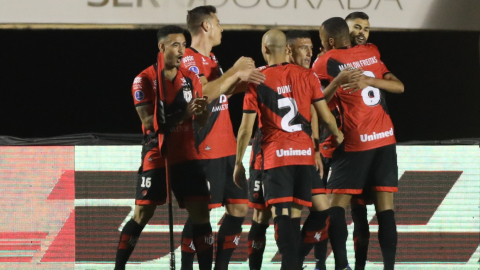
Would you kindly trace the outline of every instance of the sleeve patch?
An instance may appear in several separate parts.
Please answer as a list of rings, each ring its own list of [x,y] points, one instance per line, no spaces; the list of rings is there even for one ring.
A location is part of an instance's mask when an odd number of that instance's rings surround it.
[[[145,96],[144,92],[140,90],[136,90],[134,94],[136,101],[140,101],[144,100]]]
[[[188,68],[188,69],[198,75],[199,73],[199,68],[196,66],[192,66]]]

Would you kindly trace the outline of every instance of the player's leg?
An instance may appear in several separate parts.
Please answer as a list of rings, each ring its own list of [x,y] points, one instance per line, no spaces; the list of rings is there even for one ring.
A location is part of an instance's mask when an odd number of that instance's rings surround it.
[[[248,254],[249,266],[250,270],[260,270],[263,260],[263,255],[265,250],[266,240],[266,231],[269,226],[272,215],[271,210],[265,207],[261,209],[254,208],[254,211],[252,221],[252,225],[248,237]]]
[[[172,189],[180,206],[187,209],[188,215],[192,225],[192,238],[199,265],[199,270],[211,270],[213,259],[213,247],[214,239],[210,222],[210,214],[209,207],[210,195],[205,175],[201,164],[199,160],[194,160],[171,166]]]
[[[345,208],[350,202],[352,194],[361,194],[365,185],[372,162],[375,153],[371,150],[359,152],[344,152],[342,145],[337,148],[333,154],[332,163],[332,173],[327,184],[327,189],[333,192],[332,200],[330,204],[329,214],[330,218],[329,233],[330,242],[334,253],[335,261],[335,269],[349,269],[346,248],[346,242],[348,235],[345,213]]]
[[[274,218],[275,232],[275,237],[278,248],[282,258],[282,269],[295,270],[299,269],[298,254],[298,248],[299,240],[295,231],[291,218],[292,204],[294,200],[295,183],[297,170],[296,166],[284,166],[265,170],[263,179],[264,183],[265,199],[271,210]],[[311,179],[305,179],[310,181],[310,185],[307,192],[310,197],[304,201],[311,202]]]
[[[164,204],[166,199],[165,168],[159,168],[143,172],[141,169],[137,178],[136,204],[133,218],[126,223],[121,233],[116,255],[115,266],[117,270],[125,269],[125,265],[133,251],[140,235],[146,225],[153,215],[157,205]]]
[[[181,240],[181,270],[193,270],[193,264],[195,256],[195,247],[193,241],[193,228],[191,219],[188,217],[185,223],[182,231]]]
[[[366,190],[364,190],[364,194],[360,195],[353,196],[350,203],[351,207],[351,214],[354,224],[353,238],[354,242],[355,256],[355,269],[361,270],[365,269],[366,262],[367,258],[370,235],[369,224],[367,217],[367,206],[366,208],[367,201],[365,200]]]
[[[314,245],[318,256],[316,264],[316,269],[325,269],[325,264],[328,239],[328,224],[327,222],[329,206],[325,192],[326,192],[326,179],[321,179],[318,173],[312,165],[313,186],[312,191],[312,207],[309,208],[310,212],[309,215],[305,221],[301,232],[300,251],[300,259],[303,263],[304,258],[309,254]],[[329,171],[329,165],[325,168]]]
[[[376,192],[376,212],[379,225],[378,236],[384,262],[384,270],[390,270],[394,269],[397,243],[397,232],[394,211],[394,198],[393,193],[398,191],[398,171],[396,151],[396,146],[393,144],[376,149],[375,161],[376,169],[373,174],[373,188]]]
[[[260,270],[262,264],[266,241],[266,231],[269,226],[272,215],[270,209],[266,208],[265,203],[262,176],[262,171],[250,168],[250,178],[248,182],[248,188],[249,206],[254,209],[251,228],[248,237],[248,258],[250,270]]]
[[[245,217],[248,212],[248,198],[247,189],[241,189],[236,186],[233,181],[233,174],[236,156],[230,156],[211,161],[210,167],[214,168],[220,174],[215,182],[222,182],[223,189],[218,191],[222,202],[225,204],[226,213],[225,214],[217,235],[217,247],[215,265],[215,270],[227,270],[232,254],[239,244],[241,237],[242,227]],[[247,186],[245,182],[243,186]],[[211,186],[214,185],[211,181]],[[212,192],[212,187],[210,189]]]

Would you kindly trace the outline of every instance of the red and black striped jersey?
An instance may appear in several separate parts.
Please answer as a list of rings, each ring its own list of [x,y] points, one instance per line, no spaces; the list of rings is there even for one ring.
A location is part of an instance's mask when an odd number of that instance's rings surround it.
[[[197,129],[195,133],[197,142],[197,146],[200,153],[201,159],[215,159],[235,155],[236,153],[236,140],[233,131],[228,106],[228,99],[226,95],[221,95],[220,97],[210,102],[207,109],[210,113],[208,121],[204,127]],[[192,48],[187,48],[182,61],[182,67],[191,71],[201,76],[205,76],[208,81],[213,81],[221,76],[222,71],[214,54],[212,52],[209,57],[204,56]]]
[[[383,91],[377,88],[369,86],[363,90],[351,93],[340,88],[336,92],[342,120],[342,128],[345,137],[344,141],[345,151],[364,151],[396,143],[394,133],[393,124],[388,112]],[[372,44],[367,44],[345,49],[333,49],[318,58],[315,62],[312,68],[321,80],[327,80],[330,82],[344,69],[349,65],[355,68],[362,68],[364,71],[364,75],[376,78],[383,78],[385,74],[390,73],[380,58],[380,54],[376,46]]]
[[[159,79],[158,90],[156,94],[156,110],[158,110],[159,98],[160,98],[164,107],[164,114],[167,120],[172,115],[179,114],[183,114],[192,98],[197,94],[202,97],[202,85],[198,76],[191,71],[179,68],[173,82],[164,77],[162,69],[158,70],[159,77],[164,79]],[[200,160],[200,155],[195,146],[195,140],[193,124],[193,118],[184,120],[169,129],[167,137],[167,154],[168,160],[171,165],[177,164],[189,160]],[[159,142],[164,141],[164,134],[159,134]],[[154,120],[156,124],[158,120]],[[155,128],[158,132],[158,127]],[[155,116],[158,117],[156,112]]]
[[[311,135],[311,104],[324,98],[319,81],[313,71],[293,64],[284,63],[271,66],[262,70],[266,77],[265,82],[259,86],[251,84],[245,96],[243,108],[244,113],[257,113],[262,134],[261,147],[263,155],[263,162],[265,170],[277,167],[292,165],[314,165],[314,151]]]

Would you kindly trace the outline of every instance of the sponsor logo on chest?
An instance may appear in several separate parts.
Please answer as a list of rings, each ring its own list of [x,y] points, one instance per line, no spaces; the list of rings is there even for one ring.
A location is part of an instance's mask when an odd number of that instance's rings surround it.
[[[182,61],[183,61],[184,66],[187,68],[194,65],[195,63],[194,57],[190,55],[191,56],[187,56],[183,57]]]
[[[212,108],[212,112],[217,112],[225,110],[229,109],[228,108],[228,100],[226,95],[221,95],[219,98],[219,104],[221,105],[215,106]]]

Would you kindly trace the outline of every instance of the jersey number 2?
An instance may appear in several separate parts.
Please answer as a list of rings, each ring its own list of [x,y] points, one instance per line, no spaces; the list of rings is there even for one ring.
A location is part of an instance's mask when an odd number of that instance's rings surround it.
[[[278,100],[278,108],[280,109],[289,107],[290,109],[286,115],[282,118],[281,123],[282,129],[287,132],[292,132],[301,131],[303,127],[299,124],[291,125],[291,123],[296,116],[298,112],[298,108],[296,102],[293,98],[286,97]]]

